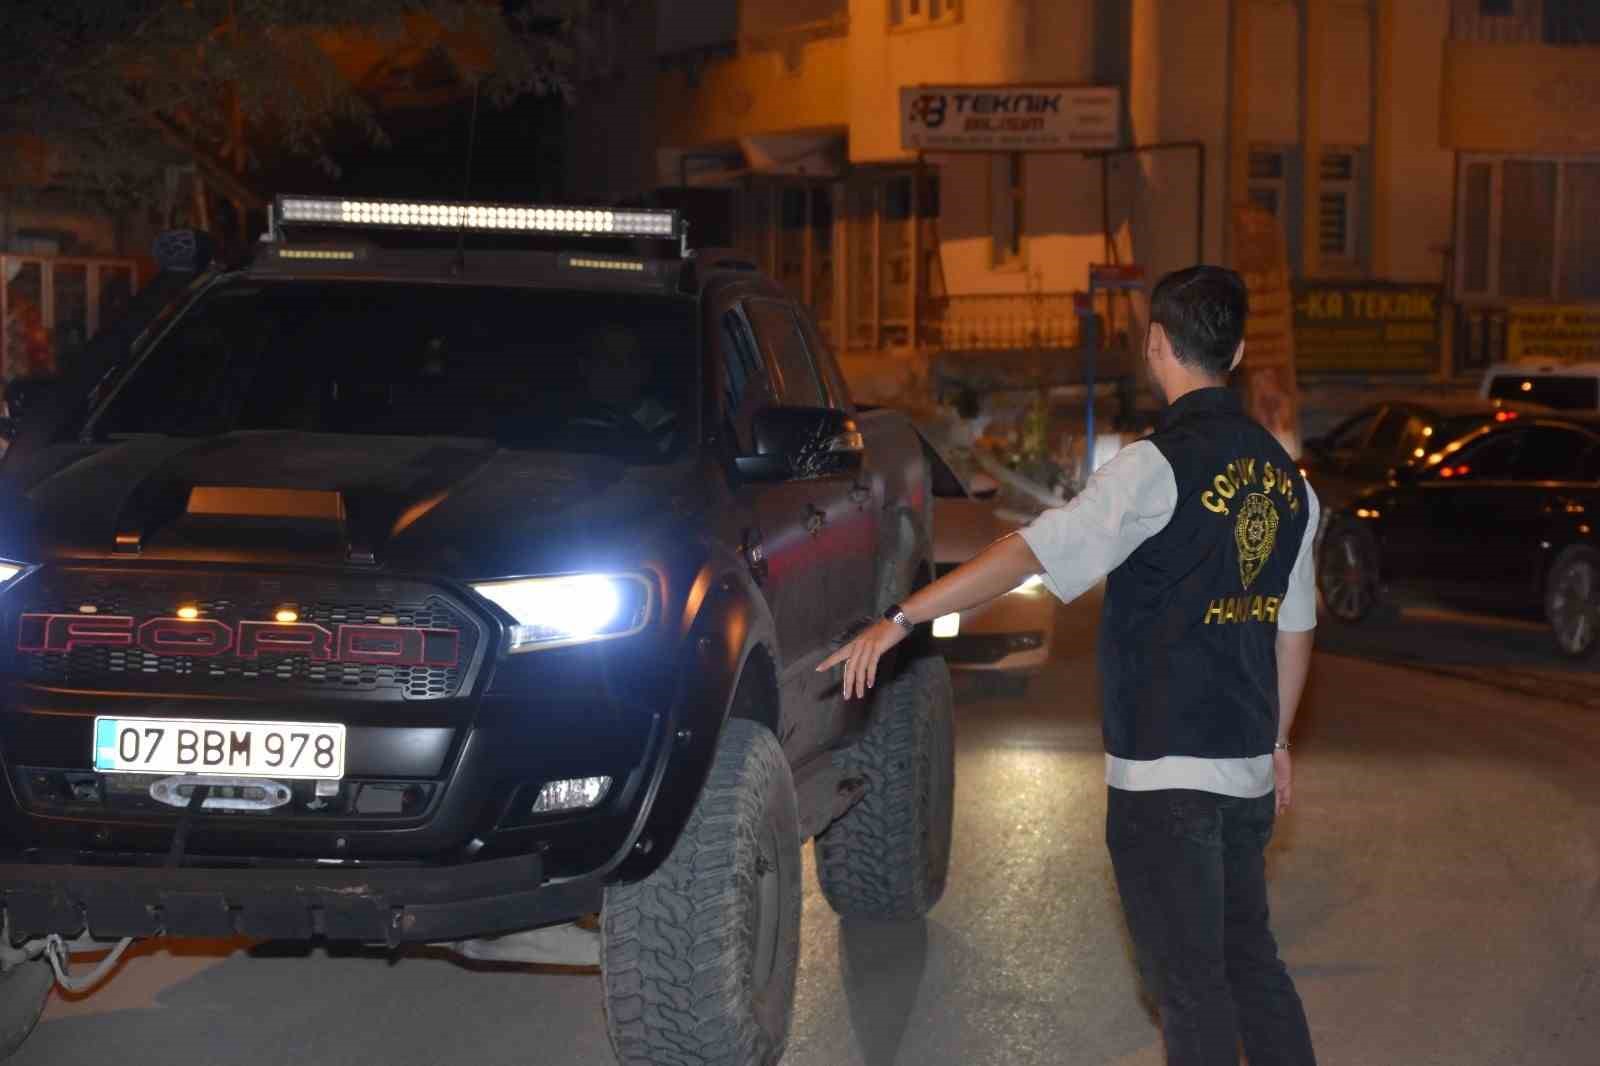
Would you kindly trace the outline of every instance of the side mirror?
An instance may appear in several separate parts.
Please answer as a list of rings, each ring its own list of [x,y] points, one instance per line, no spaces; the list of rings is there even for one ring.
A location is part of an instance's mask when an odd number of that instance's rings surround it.
[[[862,436],[853,419],[843,411],[830,408],[796,407],[771,407],[757,413],[753,418],[754,455],[736,457],[735,465],[741,475],[751,481],[772,481],[810,478],[855,471],[860,468],[865,449]]]
[[[984,500],[993,499],[998,493],[1000,486],[998,481],[988,474],[980,472],[973,475],[969,483],[969,493],[974,498]]]

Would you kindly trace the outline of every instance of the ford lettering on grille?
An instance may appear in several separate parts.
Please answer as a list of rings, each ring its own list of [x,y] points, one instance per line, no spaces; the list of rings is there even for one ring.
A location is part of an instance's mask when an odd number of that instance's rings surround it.
[[[20,616],[17,650],[26,653],[68,653],[88,647],[136,648],[150,654],[209,658],[231,653],[240,660],[255,660],[265,656],[303,656],[314,662],[441,668],[454,668],[460,661],[460,633],[455,630],[394,625],[293,623],[247,620],[231,625],[215,619],[154,618],[142,620],[129,616],[29,613]]]

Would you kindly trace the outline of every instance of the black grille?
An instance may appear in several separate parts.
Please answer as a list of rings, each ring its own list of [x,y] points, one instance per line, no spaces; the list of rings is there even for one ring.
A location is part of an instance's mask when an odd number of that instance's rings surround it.
[[[477,620],[451,598],[432,586],[414,582],[336,578],[260,577],[214,574],[46,572],[36,575],[8,598],[6,647],[13,650],[18,676],[39,684],[140,691],[210,691],[242,694],[298,691],[328,697],[424,700],[456,696],[476,659],[481,633]],[[282,655],[265,653],[251,660],[231,653],[214,656],[160,654],[134,647],[87,646],[67,651],[23,651],[17,646],[23,614],[58,614],[97,618],[126,616],[141,620],[172,616],[180,605],[196,607],[200,617],[231,625],[247,620],[271,622],[285,606],[294,609],[300,621],[336,631],[339,625],[394,626],[457,632],[455,666],[320,661],[306,654]]]

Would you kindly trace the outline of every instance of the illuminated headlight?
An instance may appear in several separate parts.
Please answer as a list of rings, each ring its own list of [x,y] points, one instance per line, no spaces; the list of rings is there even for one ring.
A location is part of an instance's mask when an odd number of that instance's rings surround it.
[[[637,633],[650,621],[653,605],[653,583],[640,574],[576,574],[481,583],[473,586],[475,591],[504,610],[516,623],[509,628],[509,651],[520,652],[618,638]]]
[[[960,613],[950,613],[935,618],[932,624],[932,635],[936,638],[946,639],[958,636],[960,629]]]
[[[598,776],[550,782],[542,788],[531,809],[532,814],[541,814],[592,808],[601,802],[609,790],[612,780],[609,776]]]
[[[0,588],[2,588],[23,572],[27,567],[17,563],[0,561]]]
[[[465,229],[477,231],[564,233],[591,235],[673,238],[679,231],[679,216],[672,210],[590,208],[531,205],[359,200],[327,197],[283,197],[278,200],[278,218],[285,224],[411,229]]]
[[[1011,591],[1013,592],[1026,592],[1038,589],[1043,587],[1043,577],[1038,574],[1031,575]]]

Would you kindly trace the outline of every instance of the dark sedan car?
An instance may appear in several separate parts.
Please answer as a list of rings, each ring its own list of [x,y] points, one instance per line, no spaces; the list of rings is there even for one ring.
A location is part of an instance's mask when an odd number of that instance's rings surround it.
[[[1319,582],[1325,605],[1338,619],[1353,622],[1367,616],[1384,584],[1409,586],[1459,601],[1500,610],[1542,610],[1563,653],[1580,657],[1593,651],[1600,628],[1600,557],[1594,523],[1600,512],[1600,422],[1568,418],[1517,416],[1481,424],[1458,436],[1435,432],[1419,462],[1396,469],[1384,483],[1370,488],[1329,517],[1319,564]]]
[[[1325,514],[1331,515],[1371,485],[1387,481],[1392,471],[1418,464],[1429,455],[1435,441],[1455,440],[1482,426],[1508,421],[1539,410],[1495,400],[1417,397],[1377,403],[1357,411],[1325,435],[1307,440],[1301,465],[1322,500]]]

